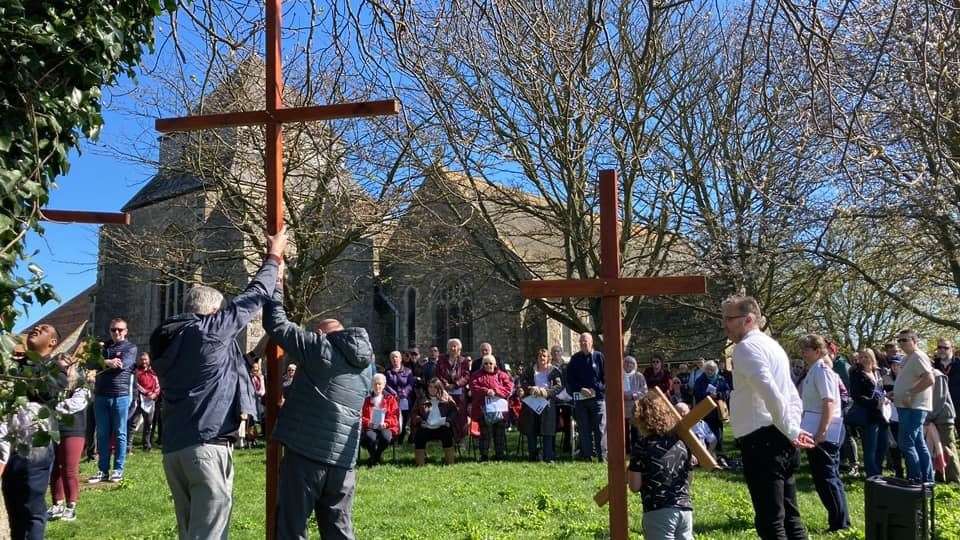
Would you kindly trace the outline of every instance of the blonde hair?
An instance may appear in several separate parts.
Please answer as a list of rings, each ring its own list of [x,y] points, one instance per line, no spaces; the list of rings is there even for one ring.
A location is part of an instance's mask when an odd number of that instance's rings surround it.
[[[867,356],[872,364],[871,369],[876,369],[878,365],[877,359],[875,354],[873,350],[869,348],[864,348],[859,351],[860,354]],[[861,366],[863,366],[863,362],[861,360]]]

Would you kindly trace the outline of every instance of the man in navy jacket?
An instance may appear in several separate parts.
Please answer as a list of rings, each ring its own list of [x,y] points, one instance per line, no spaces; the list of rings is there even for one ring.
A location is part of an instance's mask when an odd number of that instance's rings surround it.
[[[566,377],[566,390],[574,401],[574,413],[579,432],[580,442],[580,459],[588,460],[595,456],[600,462],[605,459],[603,451],[604,423],[604,400],[605,392],[604,369],[604,357],[601,352],[593,350],[593,337],[588,331],[579,337],[580,351],[572,356],[567,366]]]
[[[138,350],[136,346],[127,340],[128,325],[126,320],[119,317],[111,320],[109,326],[111,338],[103,346],[104,368],[97,373],[94,390],[94,409],[98,450],[99,454],[98,472],[89,479],[89,483],[97,483],[108,479],[112,482],[122,481],[127,447],[127,421],[131,398],[131,377],[135,367]],[[113,470],[110,474],[111,441],[115,441]]]

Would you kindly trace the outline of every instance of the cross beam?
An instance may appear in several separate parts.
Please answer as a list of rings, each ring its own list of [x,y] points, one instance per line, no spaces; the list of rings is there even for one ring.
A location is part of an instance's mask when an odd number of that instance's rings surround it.
[[[283,227],[284,219],[283,200],[283,146],[282,125],[286,123],[353,118],[366,116],[395,115],[400,111],[399,100],[389,100],[292,108],[285,108],[282,99],[281,16],[281,0],[266,0],[265,30],[266,34],[266,110],[250,111],[155,120],[155,128],[161,132],[188,131],[249,125],[265,125],[265,139],[266,213],[268,234],[275,234]],[[266,349],[266,368],[267,400],[266,429],[268,439],[266,477],[266,536],[268,540],[275,537],[275,523],[279,479],[280,445],[271,438],[282,398],[280,367],[280,348],[272,342]]]
[[[50,222],[71,223],[98,224],[115,224],[130,225],[130,214],[125,212],[119,213],[108,212],[86,211],[43,209],[41,212],[41,220]]]
[[[400,109],[400,101],[393,99],[376,101],[329,105],[254,111],[250,111],[161,119],[155,120],[155,129],[161,133],[172,132],[183,132],[250,125],[303,122],[398,114]]]
[[[654,386],[649,392],[666,402],[677,423],[673,430],[697,458],[698,462],[704,469],[711,470],[718,468],[719,466],[714,457],[692,431],[693,427],[701,420],[717,407],[716,402],[709,396],[702,400],[685,415],[681,416],[674,406],[659,387]],[[594,495],[594,500],[597,505],[602,507],[609,501],[609,485],[604,487]]]
[[[600,279],[582,280],[527,281],[520,282],[520,291],[525,298],[602,297],[602,331],[605,361],[604,374],[607,395],[606,404],[607,425],[614,427],[607,430],[608,454],[607,462],[610,491],[609,523],[611,540],[626,540],[628,533],[626,478],[624,467],[625,460],[624,416],[623,399],[623,345],[620,296],[674,294],[706,294],[706,279],[701,276],[674,278],[620,278],[620,257],[618,227],[619,210],[617,176],[615,170],[600,171]]]

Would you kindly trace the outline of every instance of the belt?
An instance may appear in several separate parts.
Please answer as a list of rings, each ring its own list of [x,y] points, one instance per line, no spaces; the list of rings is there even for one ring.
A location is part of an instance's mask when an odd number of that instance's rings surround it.
[[[222,446],[227,447],[231,447],[235,444],[233,441],[225,439],[218,439],[214,440],[205,441],[204,444],[209,445]]]

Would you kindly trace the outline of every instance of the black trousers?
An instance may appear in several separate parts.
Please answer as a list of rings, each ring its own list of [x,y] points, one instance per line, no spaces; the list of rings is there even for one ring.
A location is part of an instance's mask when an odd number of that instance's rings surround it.
[[[352,507],[355,485],[355,471],[314,461],[286,448],[280,469],[276,522],[276,537],[280,540],[305,539],[308,522],[311,513],[315,514],[321,539],[330,540],[353,540]]]
[[[360,442],[361,446],[367,450],[370,456],[371,463],[379,463],[382,454],[389,446],[392,440],[393,435],[390,429],[384,428],[385,429],[367,430],[363,432]]]
[[[53,445],[46,448],[34,448],[28,457],[12,454],[2,474],[2,491],[10,528],[11,538],[18,540],[43,540],[47,519],[47,507],[45,501],[45,495],[49,484],[54,458]]]
[[[755,513],[755,527],[759,537],[764,540],[792,540],[807,539],[807,534],[801,520],[797,503],[794,476],[800,462],[800,453],[786,437],[775,426],[766,426],[738,439],[737,442],[741,449],[744,475],[753,504]]]

